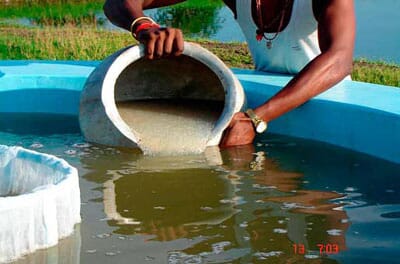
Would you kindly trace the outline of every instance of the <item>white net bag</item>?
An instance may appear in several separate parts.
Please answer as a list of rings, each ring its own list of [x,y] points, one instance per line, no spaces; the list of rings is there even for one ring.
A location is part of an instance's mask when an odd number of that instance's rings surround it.
[[[0,145],[0,263],[11,261],[36,250],[53,246],[57,244],[58,240],[72,234],[74,230],[74,225],[80,222],[80,194],[78,174],[77,170],[65,161],[52,155],[44,154],[18,147],[9,147]]]

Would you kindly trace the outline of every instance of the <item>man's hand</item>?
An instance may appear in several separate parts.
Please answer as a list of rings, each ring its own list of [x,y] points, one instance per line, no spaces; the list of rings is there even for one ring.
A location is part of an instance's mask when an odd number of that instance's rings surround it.
[[[163,28],[153,27],[145,30],[141,30],[138,34],[137,39],[145,45],[145,51],[147,59],[159,58],[163,56],[167,56],[171,55],[178,56],[182,54],[184,47],[184,41],[182,32],[180,29],[172,28]]]
[[[242,112],[239,112],[234,115],[230,124],[224,132],[220,145],[221,148],[224,148],[232,146],[251,144],[255,137],[255,133],[253,125],[250,119]]]
[[[146,17],[143,10],[148,9],[173,5],[184,1],[186,0],[106,0],[103,8],[106,16],[113,24],[136,34],[137,33],[136,39],[145,45],[146,49],[146,57],[152,59],[155,57],[162,57],[170,54],[175,55],[179,55],[183,52],[184,44],[181,30],[173,28],[160,28],[157,26],[152,27],[136,32],[137,27],[144,23],[146,19],[141,19],[136,22],[137,19]],[[133,28],[132,24],[134,21],[136,26]],[[153,22],[150,18],[147,22]]]

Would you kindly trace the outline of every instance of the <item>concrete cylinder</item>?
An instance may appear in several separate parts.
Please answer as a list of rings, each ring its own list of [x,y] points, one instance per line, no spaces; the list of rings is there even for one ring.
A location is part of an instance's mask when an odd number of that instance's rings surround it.
[[[210,100],[221,105],[220,114],[207,137],[205,146],[214,146],[219,144],[223,132],[230,122],[234,114],[242,109],[245,103],[244,93],[241,84],[228,67],[217,57],[207,50],[196,44],[185,42],[183,55],[177,57],[173,56],[165,58],[150,60],[144,58],[144,46],[133,46],[122,49],[104,60],[91,74],[86,81],[81,97],[80,106],[80,125],[82,133],[89,142],[122,147],[138,147],[143,150],[147,148],[141,140],[143,136],[132,124],[128,125],[119,112],[118,103],[127,101],[161,99],[170,100]]]

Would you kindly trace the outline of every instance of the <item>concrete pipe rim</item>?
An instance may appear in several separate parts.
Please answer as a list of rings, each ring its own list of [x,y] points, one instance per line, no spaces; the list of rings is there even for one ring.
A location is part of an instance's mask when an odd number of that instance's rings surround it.
[[[207,141],[206,146],[212,146],[218,145],[223,132],[228,125],[231,119],[235,113],[240,111],[245,103],[245,97],[243,89],[238,79],[228,67],[215,55],[206,49],[195,43],[185,42],[182,55],[190,57],[200,62],[213,71],[220,81],[224,89],[225,95],[224,107],[222,112],[211,132],[211,135]],[[107,105],[105,112],[110,120],[120,131],[128,139],[140,145],[139,135],[136,134],[121,117],[117,108],[114,96],[116,82],[121,73],[130,65],[145,56],[144,45],[129,46],[115,53],[121,52],[112,63],[106,73],[102,84],[101,97],[103,105]]]

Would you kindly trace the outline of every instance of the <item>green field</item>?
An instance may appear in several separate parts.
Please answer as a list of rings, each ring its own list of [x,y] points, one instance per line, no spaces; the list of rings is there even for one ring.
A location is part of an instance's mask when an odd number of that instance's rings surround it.
[[[11,1],[8,5],[0,6],[0,18],[5,19],[28,19],[32,21],[32,23],[39,26],[44,25],[57,25],[72,24],[76,25],[89,24],[96,24],[97,22],[95,14],[101,12],[104,1],[94,0],[70,1],[66,2],[61,0],[52,1],[40,0],[25,0],[21,1]]]

